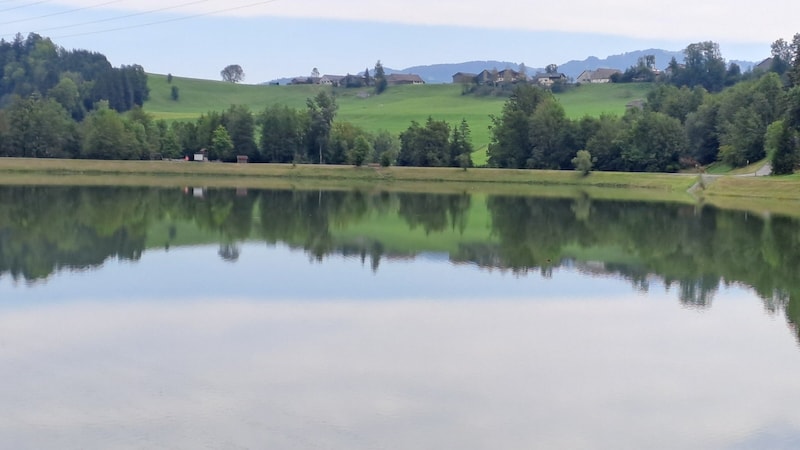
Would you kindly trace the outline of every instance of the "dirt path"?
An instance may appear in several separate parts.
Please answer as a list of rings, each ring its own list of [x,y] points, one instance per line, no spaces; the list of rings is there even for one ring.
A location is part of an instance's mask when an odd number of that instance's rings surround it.
[[[687,192],[694,194],[699,190],[703,190],[720,178],[726,176],[744,177],[757,176],[769,176],[772,171],[771,163],[767,162],[754,172],[734,175],[725,175],[701,174],[697,182],[689,188]]]

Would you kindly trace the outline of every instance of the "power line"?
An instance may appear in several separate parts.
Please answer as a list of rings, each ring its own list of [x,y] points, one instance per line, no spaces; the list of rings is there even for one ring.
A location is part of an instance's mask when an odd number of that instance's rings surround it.
[[[51,37],[54,39],[73,37],[119,31],[161,24],[174,22],[221,13],[248,8],[260,5],[273,3],[279,0],[266,0],[236,7],[226,8],[208,12],[195,14],[181,17],[128,26],[102,30]],[[61,29],[66,27],[57,27]]]
[[[0,10],[0,12],[2,12],[14,10],[24,8],[29,6],[33,6],[39,4],[46,3],[51,0],[41,0],[39,1],[33,2],[4,9]]]
[[[72,13],[84,10],[96,8],[109,5],[109,4],[118,3],[125,0],[113,0],[107,2],[90,6],[82,7],[69,10],[52,13],[39,16],[4,22],[0,22],[0,25],[4,25],[23,22],[29,21],[61,15]]]
[[[175,9],[186,6],[189,6],[210,1],[208,0],[197,0],[195,1],[187,2],[176,5],[135,13],[132,13],[124,15],[74,24],[38,29],[37,32],[57,30],[82,26],[113,21],[155,13]],[[0,36],[10,36],[14,33],[1,35]]]

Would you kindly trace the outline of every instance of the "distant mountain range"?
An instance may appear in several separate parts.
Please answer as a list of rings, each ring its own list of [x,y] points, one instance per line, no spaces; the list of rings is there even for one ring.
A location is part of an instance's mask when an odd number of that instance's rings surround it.
[[[637,64],[639,58],[648,55],[655,55],[656,67],[662,70],[666,68],[673,57],[679,62],[683,62],[684,56],[682,51],[670,51],[659,49],[645,49],[609,56],[603,59],[591,56],[581,61],[574,60],[558,65],[558,70],[574,80],[585,70],[594,70],[600,68],[608,68],[624,70]],[[428,83],[451,83],[453,74],[460,72],[477,74],[485,69],[490,70],[495,69],[502,70],[508,68],[519,70],[519,63],[491,60],[489,61],[473,61],[458,63],[414,66],[403,69],[394,69],[385,67],[386,74],[397,73],[410,73],[417,74]],[[759,62],[732,60],[727,63],[737,63],[743,72],[755,66]],[[544,72],[544,68],[536,67],[526,67],[526,72],[530,77],[538,72]],[[269,83],[285,84],[291,81],[291,77],[278,80],[274,80]]]

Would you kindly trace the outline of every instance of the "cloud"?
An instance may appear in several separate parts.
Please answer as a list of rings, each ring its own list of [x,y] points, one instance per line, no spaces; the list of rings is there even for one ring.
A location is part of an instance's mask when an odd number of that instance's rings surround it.
[[[597,33],[644,39],[667,39],[677,41],[711,40],[745,43],[770,42],[780,37],[788,38],[799,31],[795,18],[800,16],[800,3],[784,3],[773,8],[767,7],[753,8],[752,4],[739,0],[712,0],[701,2],[682,0],[657,5],[637,0],[608,0],[604,2],[577,0],[570,2],[568,8],[561,2],[530,2],[526,0],[506,0],[499,6],[480,0],[442,0],[435,2],[424,0],[407,0],[403,2],[377,2],[370,0],[349,0],[345,3],[333,4],[326,0],[220,1],[216,0],[187,2],[145,0],[114,3],[107,8],[143,11],[162,9],[171,5],[178,7],[169,11],[181,14],[200,14],[242,17],[286,17],[396,23],[418,25],[467,27],[485,29],[509,29],[531,31],[549,31]],[[76,7],[84,7],[98,4],[93,0],[64,0],[63,4]]]

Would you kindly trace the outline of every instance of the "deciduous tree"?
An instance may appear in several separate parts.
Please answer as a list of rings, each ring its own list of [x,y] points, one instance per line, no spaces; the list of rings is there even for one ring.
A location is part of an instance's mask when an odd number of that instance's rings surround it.
[[[223,81],[234,83],[238,83],[244,80],[245,76],[244,72],[241,66],[237,64],[233,64],[225,67],[220,73]]]

